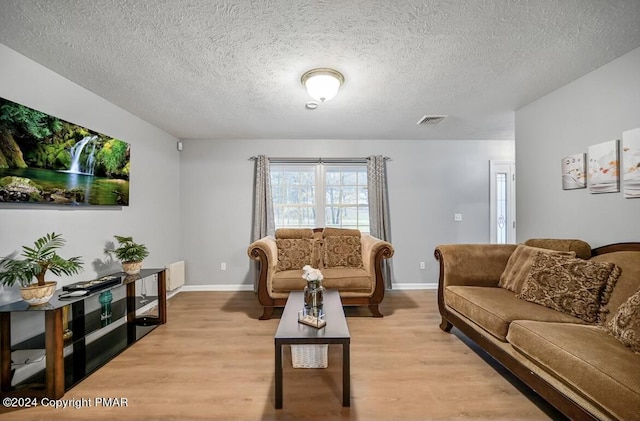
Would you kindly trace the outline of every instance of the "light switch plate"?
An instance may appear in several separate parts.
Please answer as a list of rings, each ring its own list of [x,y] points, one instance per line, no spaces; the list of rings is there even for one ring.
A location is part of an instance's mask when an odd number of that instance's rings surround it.
[[[462,220],[462,214],[460,213],[455,213],[454,216],[454,221],[457,222],[461,222]]]

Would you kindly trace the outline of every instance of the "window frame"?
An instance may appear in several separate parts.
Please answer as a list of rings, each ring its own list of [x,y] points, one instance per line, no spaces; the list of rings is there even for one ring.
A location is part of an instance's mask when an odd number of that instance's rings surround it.
[[[366,161],[347,161],[325,162],[321,161],[309,162],[270,162],[270,179],[272,183],[272,196],[274,208],[274,222],[276,228],[294,228],[335,227],[357,228],[364,233],[370,233],[370,226]],[[281,225],[277,217],[277,207],[286,207],[287,203],[280,204],[275,201],[274,189],[279,188],[280,184],[274,184],[273,172],[285,172],[287,168],[295,169],[296,168],[313,168],[314,180],[314,198],[312,207],[314,220],[312,224]],[[344,184],[328,185],[328,174],[338,168],[346,168],[361,169],[361,171],[355,170],[355,184],[347,184],[346,186],[355,190],[356,203],[341,204]],[[355,224],[344,225],[342,218],[339,224],[327,224],[328,215],[327,209],[336,208],[355,208]],[[340,197],[338,203],[327,203],[327,186],[339,186]],[[362,203],[360,196],[363,189],[368,195]],[[366,218],[360,218],[360,212],[366,208]],[[364,184],[358,173],[364,173]],[[299,203],[294,205],[299,208],[305,204]],[[302,221],[301,217],[298,222]]]

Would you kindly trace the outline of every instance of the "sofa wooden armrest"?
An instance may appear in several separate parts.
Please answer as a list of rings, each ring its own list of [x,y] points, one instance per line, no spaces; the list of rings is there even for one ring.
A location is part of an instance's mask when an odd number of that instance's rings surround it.
[[[473,286],[496,287],[511,255],[517,246],[512,244],[449,244],[437,246],[434,252],[435,258],[439,263],[438,305],[442,319],[440,327],[443,331],[449,332],[454,325],[448,320],[444,297],[444,291],[447,286],[456,285]]]
[[[357,290],[349,287],[349,280],[347,279],[340,283],[344,288],[338,288],[344,306],[368,306],[374,317],[382,317],[378,307],[384,298],[385,288],[382,266],[383,260],[392,257],[394,250],[390,243],[366,234],[360,236],[363,268],[354,270],[360,271],[360,284],[363,276],[370,279],[368,286],[363,289],[361,284]],[[258,276],[257,289],[258,300],[263,308],[263,313],[259,318],[263,320],[271,318],[275,307],[283,307],[286,303],[289,291],[282,291],[282,287],[274,289],[273,281],[277,278],[278,268],[278,251],[275,237],[270,236],[259,239],[248,246],[248,254],[250,258],[260,262],[260,267]],[[331,282],[327,277],[329,272],[338,273],[351,270],[349,269],[337,270],[325,271],[325,285]],[[301,279],[300,287],[291,289],[303,289],[304,283]],[[316,229],[316,233],[321,232],[323,229]]]

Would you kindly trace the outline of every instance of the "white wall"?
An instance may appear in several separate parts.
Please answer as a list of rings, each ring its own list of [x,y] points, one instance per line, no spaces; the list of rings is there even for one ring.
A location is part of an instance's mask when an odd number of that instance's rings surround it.
[[[519,242],[533,237],[582,238],[594,247],[616,242],[640,241],[640,199],[624,199],[622,193],[592,194],[586,189],[562,191],[560,158],[578,153],[588,153],[588,146],[615,139],[620,139],[623,131],[640,127],[640,47],[540,99],[516,111],[517,234]]]
[[[398,140],[391,141],[369,140],[185,140],[181,160],[182,245],[187,267],[187,284],[191,286],[213,285],[218,288],[250,287],[253,282],[250,261],[246,251],[251,239],[252,203],[254,163],[249,157],[261,154],[276,157],[364,157],[377,154],[392,157],[387,164],[391,214],[392,243],[395,249],[394,264],[395,284],[437,284],[438,270],[433,254],[435,246],[442,243],[475,242],[489,242],[489,160],[514,160],[513,141],[420,141]],[[453,222],[454,212],[463,213],[463,222]],[[419,261],[426,261],[426,270],[419,270]],[[227,263],[227,271],[220,271],[220,262]]]
[[[0,44],[0,96],[91,129],[123,140],[131,144],[130,206],[107,210],[97,209],[56,207],[52,208],[5,204],[0,207],[0,257],[20,250],[21,245],[29,245],[39,237],[53,231],[63,234],[68,243],[60,254],[65,257],[81,255],[85,263],[84,273],[59,279],[59,286],[76,281],[90,279],[120,269],[118,262],[104,266],[106,257],[103,252],[106,242],[113,240],[113,235],[132,235],[134,239],[147,245],[151,255],[145,261],[145,267],[163,267],[180,258],[179,176],[179,153],[176,149],[177,139],[121,109],[87,90]],[[0,288],[0,304],[20,299],[17,288]]]

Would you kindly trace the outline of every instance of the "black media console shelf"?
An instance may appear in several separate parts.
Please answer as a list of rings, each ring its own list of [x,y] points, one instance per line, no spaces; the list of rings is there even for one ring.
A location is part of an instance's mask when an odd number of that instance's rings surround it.
[[[69,291],[57,291],[55,296],[46,304],[39,306],[29,306],[24,300],[0,306],[0,388],[4,395],[11,395],[60,399],[66,391],[158,326],[166,322],[166,276],[165,269],[142,269],[138,275],[127,275],[124,271],[109,276],[121,278],[119,282],[102,289],[91,291],[81,297],[61,298]],[[12,387],[11,352],[23,349],[45,349],[46,364],[44,369]],[[44,332],[19,343],[11,345],[11,313],[26,312],[44,312]],[[136,282],[155,275],[157,281],[158,297],[145,296],[146,302],[157,301],[157,316],[136,316],[136,310],[142,306],[141,297],[135,295]],[[115,291],[121,288],[126,288],[126,297],[110,303],[111,317],[107,323],[100,309],[85,312],[85,305],[90,299],[95,300],[102,292]],[[72,336],[65,335],[66,328],[72,332]],[[71,314],[70,318],[66,315],[67,311]]]

